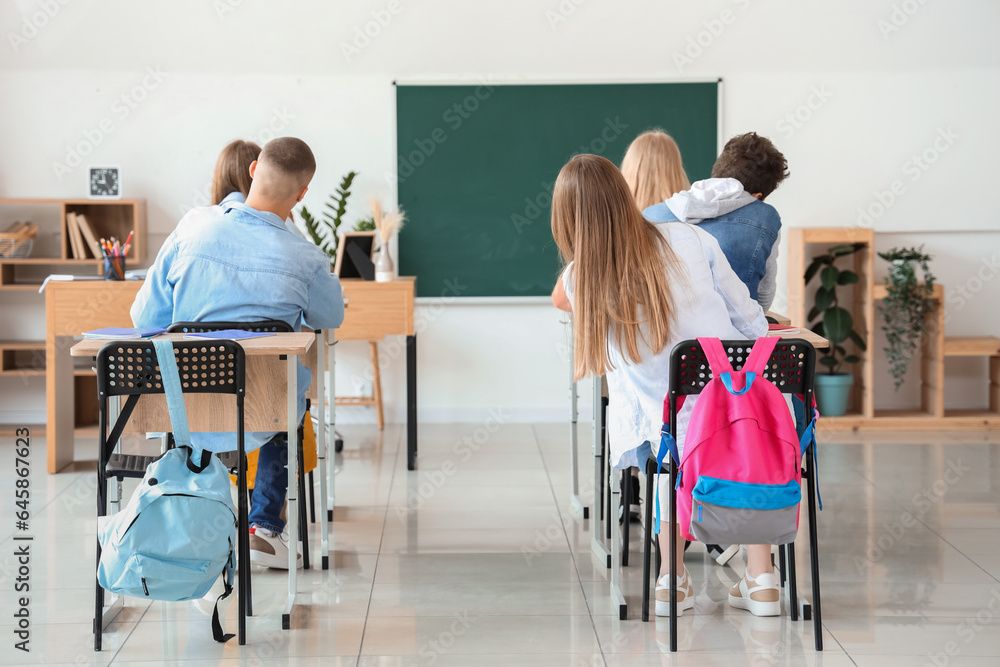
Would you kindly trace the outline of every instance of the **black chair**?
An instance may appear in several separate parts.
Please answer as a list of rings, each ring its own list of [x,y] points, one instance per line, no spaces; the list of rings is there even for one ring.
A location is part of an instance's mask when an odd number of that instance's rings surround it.
[[[99,407],[99,451],[97,496],[99,517],[107,515],[107,484],[109,479],[117,479],[119,486],[119,502],[121,481],[125,478],[142,478],[148,466],[160,457],[128,455],[113,453],[140,397],[144,395],[164,394],[154,344],[148,340],[110,342],[103,346],[97,355],[97,376]],[[196,378],[182,383],[184,393],[200,393],[235,395],[238,418],[234,428],[237,434],[236,470],[239,490],[238,511],[238,541],[237,550],[239,578],[237,590],[239,615],[238,642],[242,645],[246,643],[246,621],[249,587],[249,542],[247,529],[246,472],[244,441],[245,358],[243,349],[233,341],[199,342],[178,341],[173,344],[180,378]],[[104,591],[98,582],[96,586],[94,627],[95,650],[100,651],[102,646]],[[115,422],[109,432],[109,399],[113,396],[127,397]],[[101,549],[98,543],[96,563],[100,563]],[[210,378],[201,382],[197,378]]]
[[[252,322],[177,322],[170,325],[167,333],[201,333],[234,329],[256,332],[271,333],[289,333],[295,330],[285,322],[277,319]],[[308,532],[306,522],[307,510],[304,502],[298,502],[299,539],[303,549],[303,569],[310,569]],[[298,454],[298,490],[299,498],[306,499],[306,474],[304,470],[304,451],[303,447],[304,431],[301,424],[298,429],[298,440],[297,444]],[[309,506],[312,523],[315,523],[314,473],[308,472]],[[309,407],[307,398],[306,412],[308,417]]]
[[[768,362],[764,377],[776,385],[782,393],[803,395],[806,406],[812,406],[815,368],[815,351],[811,344],[801,339],[783,339],[778,342]],[[678,344],[671,353],[669,390],[671,401],[669,429],[676,434],[677,403],[680,396],[701,394],[711,375],[711,369],[698,340],[687,340]],[[807,483],[806,501],[808,508],[809,538],[812,581],[812,604],[804,610],[805,620],[813,619],[816,651],[823,651],[816,512],[816,484],[814,451],[811,446],[804,455],[802,474]],[[788,587],[791,621],[798,620],[794,543],[779,546],[780,567],[782,584]],[[670,472],[670,564],[676,563],[676,532],[672,527],[676,522],[676,482],[677,468],[672,462],[659,472]],[[642,621],[648,621],[651,583],[651,534],[644,540]],[[755,342],[754,341],[721,341],[735,371],[742,368]],[[652,456],[646,463],[646,493],[649,500],[645,508],[645,523],[650,534],[653,520],[653,484],[657,469],[656,459]],[[673,583],[670,598],[670,651],[677,652],[676,587]]]

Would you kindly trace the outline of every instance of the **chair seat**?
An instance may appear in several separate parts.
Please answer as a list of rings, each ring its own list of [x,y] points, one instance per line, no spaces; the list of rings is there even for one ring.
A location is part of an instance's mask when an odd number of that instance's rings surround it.
[[[162,455],[145,455],[124,454],[114,453],[110,457],[107,463],[106,470],[107,477],[120,479],[127,478],[143,478],[149,465],[158,460]]]

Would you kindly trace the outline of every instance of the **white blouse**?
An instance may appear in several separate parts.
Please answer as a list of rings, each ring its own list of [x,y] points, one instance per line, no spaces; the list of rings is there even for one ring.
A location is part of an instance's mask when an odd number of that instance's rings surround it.
[[[642,324],[639,345],[642,362],[637,364],[628,361],[613,340],[609,345],[609,359],[614,369],[606,374],[609,387],[609,402],[607,430],[614,467],[644,466],[639,450],[646,442],[651,443],[654,453],[659,447],[663,400],[669,387],[669,363],[672,350],[680,341],[701,337],[737,340],[753,339],[766,335],[768,328],[764,312],[731,268],[716,239],[696,226],[678,222],[656,224],[657,229],[667,240],[681,264],[680,270],[688,276],[687,283],[672,284],[675,304],[671,335],[662,351],[656,355],[645,345],[646,327]],[[678,416],[676,440],[680,449],[694,402],[689,396]],[[573,282],[570,276],[575,262],[571,262],[563,273],[563,285],[571,304],[573,299]]]

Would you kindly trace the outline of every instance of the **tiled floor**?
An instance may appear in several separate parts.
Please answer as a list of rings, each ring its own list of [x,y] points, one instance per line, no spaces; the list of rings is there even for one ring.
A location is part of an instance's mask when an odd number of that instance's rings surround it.
[[[372,666],[559,665],[821,665],[982,667],[1000,664],[1000,435],[939,433],[827,438],[820,448],[820,478],[825,510],[820,516],[825,652],[814,653],[812,624],[781,618],[757,618],[727,606],[725,591],[743,570],[740,556],[726,569],[713,564],[696,545],[686,557],[697,594],[695,610],[679,619],[679,653],[670,656],[667,619],[640,622],[641,530],[632,524],[632,565],[622,575],[631,618],[620,622],[610,604],[608,570],[590,554],[592,524],[569,511],[568,427],[557,424],[507,424],[491,434],[481,425],[421,425],[420,471],[406,472],[401,427],[389,426],[378,438],[366,427],[345,428],[346,448],[337,458],[337,507],[332,528],[332,570],[301,573],[301,607],[292,619],[293,631],[280,630],[280,612],[285,600],[285,574],[256,570],[248,646],[211,641],[208,604],[129,601],[127,609],[106,633],[103,652],[92,651],[95,512],[94,464],[78,463],[75,470],[54,476],[44,474],[44,438],[32,442],[30,653],[14,650],[17,564],[13,555],[15,526],[13,438],[0,439],[0,559],[2,664],[176,664],[190,667],[221,664]],[[585,493],[592,489],[589,430],[583,426],[580,468]],[[808,553],[804,521],[798,546],[800,591],[808,592]],[[79,442],[77,460],[93,458],[93,442]],[[226,604],[227,629],[235,629],[236,604]]]

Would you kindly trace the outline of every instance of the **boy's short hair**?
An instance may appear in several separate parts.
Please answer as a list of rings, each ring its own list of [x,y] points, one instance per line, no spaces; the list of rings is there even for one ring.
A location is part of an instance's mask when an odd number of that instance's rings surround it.
[[[762,199],[770,195],[789,174],[787,167],[787,160],[768,138],[759,136],[755,131],[732,137],[727,143],[713,166],[711,173],[712,178],[734,178],[740,181],[746,191],[750,193],[761,193]]]
[[[307,144],[300,139],[293,137],[280,137],[267,142],[261,151],[257,163],[264,165],[275,172],[290,186],[294,186],[296,190],[307,185],[314,175],[316,168],[316,163],[313,153]]]

